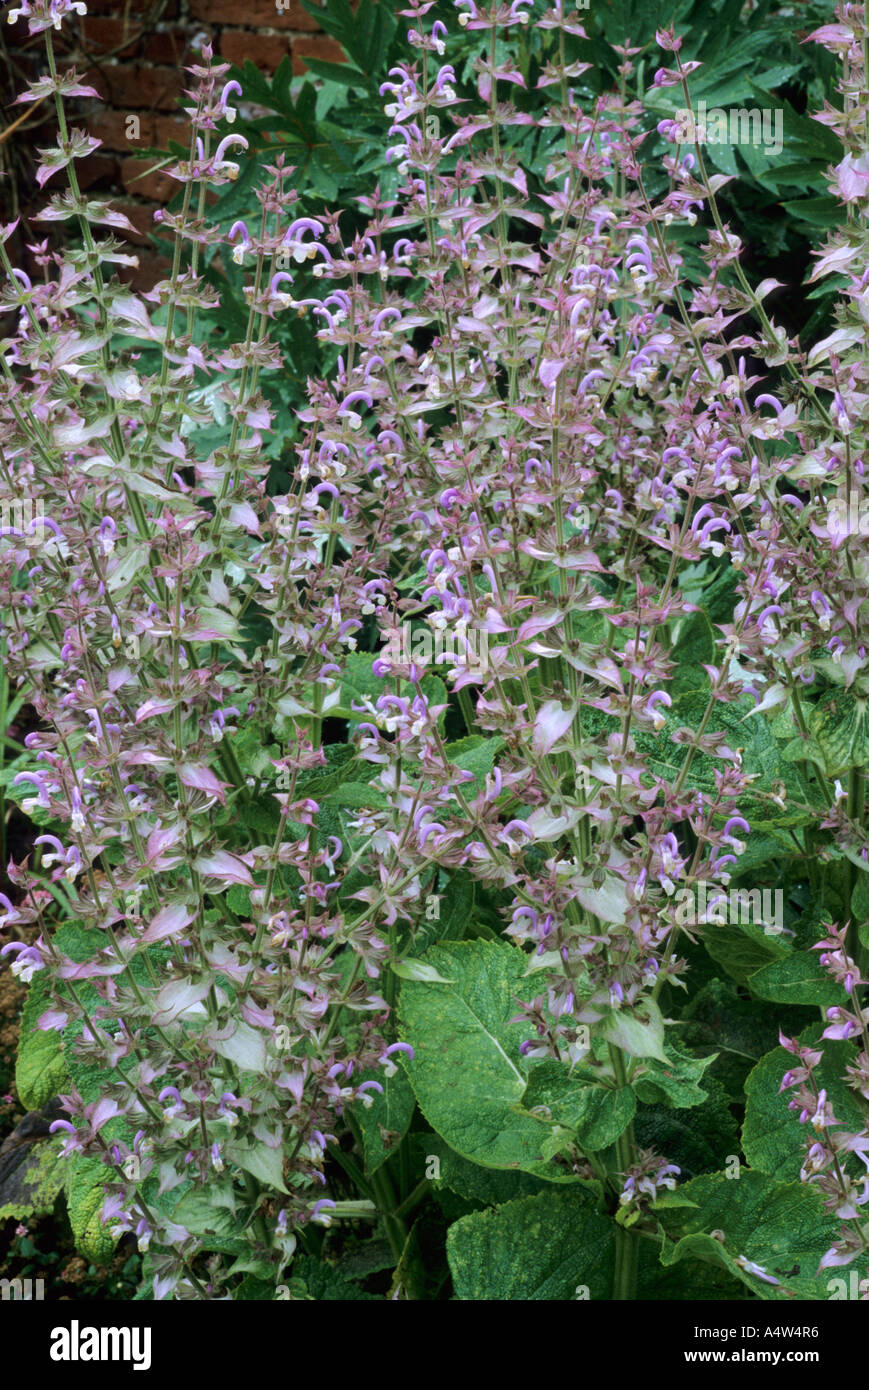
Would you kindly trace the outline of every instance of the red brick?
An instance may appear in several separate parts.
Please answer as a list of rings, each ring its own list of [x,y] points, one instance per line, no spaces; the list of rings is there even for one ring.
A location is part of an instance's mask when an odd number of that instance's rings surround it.
[[[165,115],[153,117],[154,127],[154,133],[153,144],[162,149],[168,149],[170,139],[188,149],[190,141],[190,126],[188,118],[183,115],[176,117]]]
[[[138,246],[149,242],[152,235],[158,231],[158,226],[153,219],[153,215],[157,208],[157,204],[131,198],[111,200],[114,209],[124,214],[134,226],[135,232],[125,232],[125,238]]]
[[[183,29],[174,29],[149,33],[144,40],[143,51],[145,58],[152,63],[176,66],[189,57],[189,48],[190,32]]]
[[[171,269],[171,261],[148,248],[137,250],[139,261],[138,267],[118,266],[119,278],[139,293],[152,289],[157,281],[167,277]]]
[[[221,55],[224,59],[240,66],[249,59],[260,70],[271,73],[275,70],[283,58],[289,56],[289,42],[287,36],[262,34],[245,31],[233,31],[225,30],[220,39]]]
[[[115,157],[98,151],[84,160],[76,161],[78,179],[81,188],[86,189],[98,186],[104,187],[116,183],[118,175],[119,163]]]
[[[276,0],[245,0],[242,6],[238,0],[190,0],[190,17],[214,24],[238,25],[242,23],[253,28],[270,28],[298,32],[316,32],[319,28],[318,21],[306,11],[299,0],[289,0],[289,8],[278,10]]]
[[[163,170],[155,167],[140,159],[129,158],[122,161],[120,168],[120,177],[122,185],[129,194],[163,203],[170,201],[180,191],[180,184]]]
[[[106,65],[98,70],[90,70],[85,80],[96,89],[108,104],[124,111],[132,111],[144,109],[169,111],[176,109],[182,88],[182,75],[176,68],[141,66],[130,64]]]
[[[147,25],[147,17],[129,14],[126,18],[89,15],[81,20],[79,28],[82,46],[86,54],[96,57],[113,49],[120,56],[129,56],[135,53],[143,35],[143,30]]]
[[[88,14],[109,14],[115,16],[122,15],[127,11],[130,15],[141,16],[156,20],[159,12],[159,20],[174,19],[179,13],[178,0],[167,0],[165,7],[152,0],[87,0]]]
[[[135,138],[127,135],[127,124],[129,117],[125,113],[107,108],[102,108],[87,120],[87,129],[91,135],[102,140],[104,148],[108,149],[127,152],[137,144],[145,147],[157,145],[156,129],[157,121],[155,117],[147,113],[134,113],[139,123],[139,137]]]
[[[322,35],[317,36],[293,38],[292,45],[293,71],[297,74],[305,72],[307,68],[305,56],[332,62],[340,62],[345,61],[344,53],[337,41],[330,37]]]

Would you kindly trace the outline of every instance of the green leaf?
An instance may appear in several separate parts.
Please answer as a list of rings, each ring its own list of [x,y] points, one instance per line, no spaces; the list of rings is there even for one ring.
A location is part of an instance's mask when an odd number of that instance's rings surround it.
[[[825,1211],[818,1189],[799,1183],[782,1183],[756,1171],[743,1171],[739,1177],[730,1180],[723,1174],[701,1176],[679,1188],[680,1194],[697,1203],[696,1209],[661,1207],[656,1214],[672,1243],[663,1249],[662,1264],[671,1266],[687,1256],[720,1263],[762,1300],[793,1298],[826,1300],[830,1270],[818,1272],[819,1261],[838,1234],[840,1222]],[[756,1264],[779,1283],[771,1284],[739,1263],[740,1259]],[[722,1240],[712,1235],[713,1230],[724,1236]]]
[[[766,932],[762,926],[753,922],[731,921],[725,926],[708,925],[700,930],[701,937],[705,948],[710,956],[728,975],[739,983],[744,984],[765,965],[788,954],[790,948],[779,936]]]
[[[606,1148],[620,1137],[632,1119],[636,1109],[636,1100],[630,1087],[613,1088],[589,1084],[571,1075],[567,1065],[555,1059],[547,1059],[532,1068],[521,1104],[521,1110],[546,1124],[567,1128],[575,1132],[580,1147],[586,1152],[594,1152]]]
[[[808,1125],[800,1124],[798,1113],[788,1108],[789,1092],[780,1093],[781,1079],[796,1063],[795,1057],[779,1046],[760,1061],[746,1080],[746,1106],[742,1137],[743,1149],[749,1163],[755,1168],[780,1179],[797,1179],[814,1132]],[[866,1121],[853,1092],[844,1083],[846,1064],[853,1064],[857,1049],[850,1043],[824,1040],[823,1058],[814,1073],[818,1086],[826,1090],[835,1115],[850,1130],[862,1131]],[[822,1031],[822,1025],[813,1024],[798,1036],[802,1045],[815,1045]]]
[[[70,1080],[65,1058],[63,1036],[55,1030],[39,1030],[37,1020],[50,1006],[50,999],[40,971],[30,981],[22,1014],[15,1070],[16,1090],[22,1103],[28,1110],[39,1110],[49,1100],[68,1089]]]
[[[203,1187],[194,1187],[183,1194],[171,1213],[171,1219],[187,1228],[194,1235],[201,1238],[212,1237],[230,1239],[239,1235],[239,1222],[230,1208],[215,1201],[214,1191]]]
[[[271,1148],[261,1142],[252,1147],[236,1144],[226,1145],[226,1157],[272,1189],[286,1193],[287,1189],[283,1180],[283,1152],[281,1148]]]
[[[305,60],[306,67],[314,76],[341,84],[349,88],[365,89],[369,80],[349,63],[333,63],[306,55]]]
[[[811,708],[807,717],[807,724],[813,745],[820,751],[821,764],[829,778],[840,778],[853,767],[865,767],[869,762],[869,730],[866,723],[867,700],[856,696],[852,690],[837,689],[825,693]],[[805,739],[798,738],[788,745],[783,756],[790,761],[797,761],[807,756]]]
[[[66,1160],[68,1167],[65,1180],[65,1193],[69,1218],[76,1247],[84,1257],[98,1264],[106,1264],[111,1260],[116,1242],[108,1227],[103,1224],[100,1217],[105,1198],[104,1187],[113,1171],[99,1160],[74,1153]]]
[[[349,1280],[345,1278],[326,1262],[307,1255],[300,1255],[295,1258],[292,1268],[293,1280],[300,1279],[306,1286],[310,1297],[318,1301],[373,1301],[377,1296],[365,1292]]]
[[[631,1056],[639,1058],[655,1058],[666,1066],[668,1059],[663,1047],[664,1039],[664,1022],[657,1004],[647,997],[635,1011],[628,1008],[614,1010],[603,1020],[599,1030],[601,1036]]]
[[[437,927],[437,939],[446,941],[460,939],[468,928],[472,918],[476,893],[476,886],[474,880],[466,870],[458,870],[453,873],[440,898],[440,916],[432,925]]]
[[[241,1282],[233,1295],[234,1301],[272,1301],[276,1295],[276,1290],[274,1282],[267,1278],[257,1277],[249,1273]],[[230,1272],[241,1272],[241,1264],[238,1260]]]
[[[838,227],[841,209],[835,198],[830,195],[819,196],[783,201],[780,206],[793,218],[802,219],[814,227],[826,229]]]
[[[595,1196],[585,1190],[566,1192],[548,1192],[515,1200],[495,1209],[469,1214],[451,1226],[447,1236],[447,1255],[457,1299],[478,1301],[571,1300],[577,1297],[577,1289],[585,1287],[591,1300],[612,1298],[616,1228],[611,1219],[599,1213]]]
[[[847,1002],[847,996],[842,985],[838,984],[820,964],[816,952],[801,952],[769,963],[751,976],[748,983],[753,994],[760,999],[787,1004],[818,1005],[825,1008]]]
[[[675,670],[671,686],[671,693],[674,698],[688,690],[697,688],[700,683],[708,684],[708,679],[702,671],[703,665],[713,663],[715,653],[713,628],[707,614],[702,610],[689,615],[679,626],[677,639],[670,658],[674,661]]]
[[[386,1076],[382,1068],[373,1068],[364,1074],[363,1080],[375,1080],[383,1086],[383,1094],[373,1093],[373,1103],[367,1108],[360,1103],[353,1106],[353,1113],[362,1138],[365,1172],[372,1173],[388,1158],[409,1128],[415,1106],[414,1093],[405,1073],[399,1068],[393,1076]]]
[[[415,1056],[405,1064],[421,1110],[432,1127],[461,1155],[485,1166],[522,1170],[556,1178],[557,1171],[542,1155],[545,1127],[517,1109],[527,1086],[527,1065],[519,1050],[526,1028],[514,1022],[517,998],[527,998],[533,986],[524,974],[528,958],[520,950],[497,943],[475,941],[440,944],[427,950],[424,961],[455,983],[447,985],[405,980],[400,991],[400,1036],[414,1047]]]
[[[483,788],[486,777],[493,770],[496,756],[505,743],[502,737],[496,736],[469,735],[469,736],[447,744],[445,750],[450,763],[467,772],[473,773],[473,779],[461,783],[461,789],[466,799],[473,800]]]
[[[716,1053],[700,1058],[693,1056],[669,1042],[666,1049],[666,1062],[662,1063],[656,1059],[646,1060],[641,1067],[635,1069],[631,1084],[638,1098],[644,1103],[668,1105],[677,1108],[689,1108],[700,1104],[707,1098],[707,1092],[699,1084],[705,1071],[715,1061]]]
[[[391,1287],[387,1296],[391,1301],[400,1298],[417,1301],[433,1301],[443,1280],[441,1272],[443,1261],[443,1221],[436,1213],[429,1209],[415,1221],[408,1235],[394,1271]]]
[[[337,787],[320,803],[321,807],[330,808],[348,807],[353,808],[383,808],[389,804],[384,793],[379,787],[367,785],[361,782],[347,781]]]

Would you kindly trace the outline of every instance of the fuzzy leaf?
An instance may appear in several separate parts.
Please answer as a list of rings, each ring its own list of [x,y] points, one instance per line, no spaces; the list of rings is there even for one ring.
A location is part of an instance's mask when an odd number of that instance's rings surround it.
[[[825,1210],[818,1190],[799,1183],[782,1183],[756,1171],[746,1171],[730,1180],[722,1173],[699,1177],[679,1188],[680,1195],[696,1203],[696,1208],[661,1206],[656,1215],[673,1243],[662,1252],[662,1263],[669,1267],[687,1256],[718,1262],[762,1300],[793,1298],[819,1300],[828,1298],[829,1270],[818,1272],[819,1261],[838,1234],[840,1223]],[[774,1284],[739,1263],[740,1259],[760,1267]],[[723,1234],[723,1241],[710,1234],[715,1230]]]
[[[526,958],[520,950],[493,943],[479,941],[440,944],[427,950],[424,961],[455,982],[449,985],[404,981],[400,997],[400,1036],[414,1047],[414,1059],[405,1063],[419,1106],[432,1127],[460,1154],[486,1166],[523,1170],[557,1178],[562,1176],[543,1158],[542,1147],[547,1133],[539,1121],[517,1111],[526,1088],[528,1067],[518,1051],[527,1029],[510,1021],[516,1014],[516,998],[527,998],[532,985],[524,976]]]
[[[566,1192],[548,1192],[515,1200],[488,1211],[472,1213],[451,1225],[447,1238],[447,1255],[457,1299],[479,1301],[574,1300],[578,1286],[587,1286],[591,1300],[612,1298],[616,1234],[615,1223],[598,1211],[595,1195],[583,1189]]]
[[[787,1107],[792,1092],[780,1092],[781,1081],[785,1073],[795,1065],[794,1056],[778,1046],[759,1062],[745,1082],[746,1106],[742,1137],[744,1154],[752,1166],[779,1179],[797,1179],[809,1145],[815,1137],[812,1127],[799,1123],[799,1115]],[[818,1086],[826,1090],[835,1115],[850,1130],[861,1131],[866,1122],[853,1092],[844,1084],[845,1066],[853,1063],[857,1049],[849,1043],[824,1040],[823,1059],[815,1071]],[[814,1045],[822,1030],[818,1025],[812,1025],[798,1037],[803,1045]]]
[[[521,1104],[523,1113],[531,1113],[544,1124],[561,1126],[575,1132],[580,1147],[586,1152],[603,1149],[615,1142],[629,1124],[636,1110],[635,1097],[630,1087],[615,1088],[589,1084],[570,1074],[568,1067],[554,1058],[542,1062],[532,1068]]]
[[[108,1264],[114,1251],[116,1240],[111,1234],[108,1226],[103,1225],[100,1215],[105,1199],[104,1186],[111,1178],[113,1171],[98,1159],[72,1154],[68,1160],[69,1168],[66,1176],[65,1189],[68,1213],[76,1247],[84,1257],[98,1264]]]

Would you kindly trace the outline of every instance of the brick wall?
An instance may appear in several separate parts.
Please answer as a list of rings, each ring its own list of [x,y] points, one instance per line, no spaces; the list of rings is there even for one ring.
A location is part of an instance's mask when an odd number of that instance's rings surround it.
[[[336,42],[324,34],[298,0],[264,0],[87,0],[88,15],[65,22],[57,41],[66,67],[72,64],[101,95],[104,104],[83,103],[73,120],[102,141],[102,147],[77,167],[84,187],[109,191],[137,229],[139,269],[126,275],[138,288],[148,288],[164,271],[166,263],[149,242],[155,208],[172,199],[179,186],[136,151],[155,146],[165,148],[170,137],[187,144],[187,127],[177,103],[188,80],[182,67],[196,60],[195,47],[208,36],[216,58],[241,65],[248,59],[266,73],[272,73],[289,53],[295,73],[304,72],[308,55],[339,62],[343,54]],[[37,210],[32,195],[32,150],[52,140],[53,125],[43,123],[44,106],[25,121],[0,150],[15,182],[13,214]],[[17,94],[26,79],[42,69],[42,36],[28,37],[25,22],[3,26],[6,50],[0,86]],[[5,123],[10,123],[23,109],[14,106],[5,110]],[[62,177],[48,181],[46,193],[62,185]],[[46,235],[37,223],[30,230],[33,237]],[[7,199],[0,183],[0,199],[8,216]]]

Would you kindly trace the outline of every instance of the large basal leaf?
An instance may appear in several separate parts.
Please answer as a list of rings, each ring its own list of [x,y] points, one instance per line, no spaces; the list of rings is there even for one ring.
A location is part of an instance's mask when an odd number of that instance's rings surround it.
[[[528,1065],[518,1052],[528,1027],[509,1021],[517,1015],[517,998],[529,998],[535,983],[524,976],[527,959],[520,950],[495,943],[478,941],[440,944],[427,950],[423,959],[453,984],[403,980],[399,1004],[401,1037],[414,1048],[415,1058],[406,1065],[419,1106],[431,1126],[460,1154],[485,1166],[524,1170],[555,1178],[556,1172],[542,1154],[547,1128],[518,1108],[526,1089]]]
[[[817,1005],[826,1008],[838,1004],[843,1005],[848,1001],[845,991],[820,964],[816,953],[798,953],[771,962],[752,975],[747,983],[757,998],[783,1004]]]
[[[587,1191],[568,1192],[552,1192],[520,1199],[488,1211],[472,1213],[452,1225],[447,1235],[447,1255],[457,1299],[478,1301],[573,1300],[583,1288],[591,1299],[608,1299],[612,1297],[616,1228],[612,1220],[598,1211],[596,1197]]]
[[[809,1145],[816,1137],[808,1124],[800,1124],[798,1112],[789,1109],[790,1092],[780,1093],[782,1077],[796,1064],[794,1056],[780,1046],[764,1056],[746,1080],[746,1108],[742,1136],[743,1150],[751,1166],[780,1179],[797,1179]],[[857,1051],[851,1043],[824,1040],[823,1059],[814,1074],[819,1087],[825,1088],[835,1116],[850,1130],[862,1131],[865,1121],[853,1092],[844,1083],[846,1064],[852,1064]],[[800,1034],[800,1041],[805,1045],[815,1044],[822,1030],[819,1025],[813,1025]]]
[[[841,777],[853,767],[865,767],[869,761],[869,728],[866,721],[867,701],[859,698],[851,690],[835,690],[824,694],[811,708],[806,719],[811,738],[808,744],[801,738],[794,739],[786,748],[783,756],[790,761],[798,761],[809,756],[820,764],[829,778]]]
[[[819,1262],[838,1234],[841,1223],[825,1210],[818,1190],[800,1183],[782,1183],[756,1171],[743,1171],[738,1178],[729,1179],[723,1173],[700,1177],[679,1188],[679,1197],[692,1200],[697,1206],[667,1208],[664,1201],[655,1210],[671,1242],[662,1251],[662,1263],[668,1267],[687,1257],[717,1261],[761,1299],[804,1299],[819,1300],[828,1298],[829,1269],[818,1273]],[[747,1267],[748,1263],[761,1269],[762,1275]]]
[[[109,1263],[117,1240],[110,1232],[110,1225],[102,1224],[101,1213],[105,1199],[104,1186],[113,1177],[113,1170],[96,1158],[73,1154],[66,1160],[68,1167],[65,1178],[65,1193],[69,1218],[77,1250],[87,1259],[99,1264]]]
[[[293,1280],[301,1280],[306,1288],[307,1296],[317,1301],[380,1301],[376,1295],[367,1293],[325,1261],[301,1253],[294,1259],[291,1272]]]
[[[711,958],[732,978],[741,984],[746,983],[752,975],[769,963],[788,954],[789,948],[777,935],[767,933],[761,926],[751,922],[731,922],[726,925],[708,925],[697,929],[703,944]]]
[[[30,1111],[37,1111],[52,1098],[63,1093],[70,1083],[63,1052],[63,1038],[53,1030],[42,1033],[34,1022],[28,1023],[28,1010],[25,1005],[21,1026],[21,1036],[18,1043],[18,1055],[15,1061],[15,1088],[18,1092],[19,1101]]]
[[[22,1014],[15,1074],[16,1087],[20,1101],[28,1110],[38,1110],[56,1095],[64,1093],[69,1085],[69,1076],[64,1053],[62,1035],[55,1030],[40,1030],[37,1026],[38,1019],[50,1006],[49,998],[38,972],[30,982]]]

